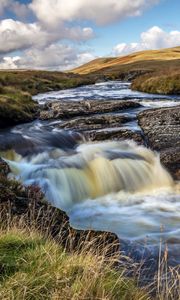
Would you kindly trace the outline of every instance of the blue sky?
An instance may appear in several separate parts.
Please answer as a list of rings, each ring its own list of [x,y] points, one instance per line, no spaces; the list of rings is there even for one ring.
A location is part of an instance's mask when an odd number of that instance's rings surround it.
[[[112,51],[113,46],[121,42],[131,43],[139,41],[140,35],[143,31],[147,31],[150,27],[157,26],[168,32],[174,30],[180,30],[180,0],[162,0],[159,4],[152,7],[148,10],[143,13],[140,17],[128,18],[122,21],[109,25],[105,27],[96,28],[97,38],[93,40],[89,43],[92,48],[96,51],[97,55],[106,55]]]
[[[110,56],[125,55],[134,51],[171,47],[180,45],[180,0],[111,0],[93,0],[89,1],[81,0],[0,0],[0,68],[24,68],[47,69],[55,69],[60,70],[69,69],[100,56]]]

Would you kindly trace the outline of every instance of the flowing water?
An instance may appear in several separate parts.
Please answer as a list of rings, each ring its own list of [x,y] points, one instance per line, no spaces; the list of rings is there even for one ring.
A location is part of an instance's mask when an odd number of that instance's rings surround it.
[[[174,264],[180,262],[179,248],[180,244],[180,188],[179,183],[174,181],[160,163],[159,155],[144,147],[136,145],[133,141],[89,143],[79,134],[69,131],[63,131],[56,128],[56,123],[35,121],[29,124],[20,125],[0,133],[1,150],[12,148],[13,150],[4,152],[4,156],[11,167],[12,173],[26,184],[38,184],[45,193],[47,198],[53,205],[66,211],[70,218],[71,225],[80,229],[90,229],[111,231],[117,234],[122,239],[131,244],[136,244],[140,252],[143,244],[152,249],[158,249],[160,241],[168,242]],[[41,104],[47,101],[54,101],[58,99],[68,100],[99,99],[132,99],[141,103],[143,108],[128,110],[127,114],[136,115],[140,110],[153,107],[172,106],[179,103],[179,99],[175,97],[167,97],[140,93],[131,91],[129,83],[113,82],[107,82],[73,89],[39,95],[35,97]],[[137,125],[130,122],[129,127],[135,130]]]

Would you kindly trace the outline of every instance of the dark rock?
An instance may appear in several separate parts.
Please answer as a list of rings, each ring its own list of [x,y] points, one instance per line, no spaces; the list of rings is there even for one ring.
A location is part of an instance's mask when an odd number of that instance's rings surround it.
[[[43,109],[40,114],[40,119],[42,120],[55,119],[66,119],[78,116],[82,116],[99,113],[104,113],[118,111],[131,108],[136,108],[141,106],[139,103],[131,101],[125,100],[124,101],[120,100],[94,100],[72,101],[60,101],[60,100],[56,102],[50,102],[45,104]]]
[[[10,169],[7,163],[0,157],[0,175],[7,176],[10,171]]]
[[[147,144],[151,149],[159,151],[160,153],[161,162],[166,166],[171,173],[175,179],[180,179],[180,105],[175,107],[167,108],[161,108],[149,110],[142,112],[138,115],[138,120],[147,140]]]
[[[101,130],[97,131],[97,130],[86,131],[84,134],[87,140],[94,141],[114,140],[123,140],[128,139],[133,140],[139,144],[144,144],[144,141],[142,135],[140,131],[132,131],[128,129],[125,129],[121,128],[123,129]]]
[[[129,117],[115,114],[102,114],[100,115],[95,115],[91,116],[81,117],[63,122],[58,125],[59,128],[67,129],[84,130],[82,131],[87,130],[100,129],[107,128],[118,127],[122,124],[133,120],[134,118]]]
[[[180,147],[172,147],[160,152],[160,157],[161,161],[167,169],[168,169],[175,179],[180,180]]]

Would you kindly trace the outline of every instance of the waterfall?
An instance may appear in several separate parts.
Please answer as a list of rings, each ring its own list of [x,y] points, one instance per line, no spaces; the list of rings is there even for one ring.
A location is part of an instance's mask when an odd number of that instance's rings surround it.
[[[134,142],[126,141],[122,142],[110,142],[83,144],[79,145],[73,153],[69,153],[58,149],[54,149],[26,157],[14,154],[14,160],[7,160],[13,173],[17,176],[26,184],[35,184],[40,186],[48,199],[54,205],[61,208],[69,207],[74,204],[85,201],[87,199],[94,199],[112,193],[116,193],[121,191],[129,193],[136,193],[146,191],[152,191],[157,188],[173,186],[173,181],[170,175],[163,167],[160,162],[159,155],[144,147],[136,145]]]

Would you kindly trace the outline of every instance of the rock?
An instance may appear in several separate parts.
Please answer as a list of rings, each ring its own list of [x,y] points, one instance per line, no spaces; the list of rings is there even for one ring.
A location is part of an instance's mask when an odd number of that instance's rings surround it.
[[[101,130],[97,131],[97,130],[86,131],[84,134],[87,140],[91,141],[95,141],[114,140],[123,140],[128,139],[133,140],[137,143],[140,144],[144,144],[144,141],[142,135],[140,131],[132,131],[128,129],[125,129],[121,128],[123,129]]]
[[[180,180],[180,147],[172,147],[160,152],[160,157],[161,161],[167,169],[168,169],[175,179]]]
[[[64,101],[58,100],[60,101],[46,103],[40,114],[40,119],[42,120],[55,119],[66,119],[78,116],[82,116],[99,113],[106,113],[111,112],[118,111],[131,108],[136,108],[141,106],[139,103],[131,101],[125,100],[94,100],[72,101]]]
[[[134,120],[134,118],[115,114],[100,114],[102,115],[97,115],[82,117],[77,118],[69,120],[59,124],[58,126],[59,128],[68,129],[73,129],[82,131],[87,130],[99,129],[108,128],[119,127],[121,124]]]
[[[142,112],[138,115],[138,121],[143,131],[147,141],[148,146],[152,149],[160,152],[161,161],[168,169],[175,179],[180,179],[180,119],[180,106],[175,106],[177,107],[163,108],[153,109]]]
[[[5,176],[7,176],[10,171],[10,169],[7,163],[0,157],[0,175]]]

